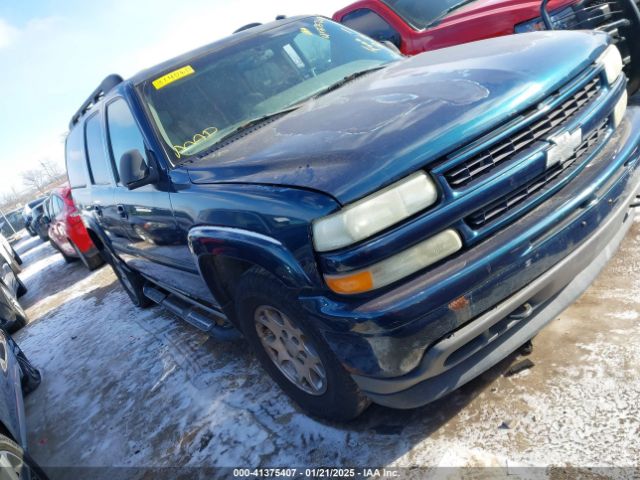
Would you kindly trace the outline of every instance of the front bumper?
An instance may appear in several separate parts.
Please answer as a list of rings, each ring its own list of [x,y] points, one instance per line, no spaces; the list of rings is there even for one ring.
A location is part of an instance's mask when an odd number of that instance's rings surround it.
[[[436,400],[468,382],[496,364],[537,334],[544,326],[554,319],[586,290],[617,250],[619,245],[633,222],[633,215],[629,206],[636,196],[637,190],[628,195],[618,208],[600,227],[596,233],[561,262],[528,285],[486,313],[428,349],[418,367],[408,375],[392,379],[379,379],[353,376],[360,388],[376,403],[397,408],[414,408]],[[640,176],[636,174],[636,186],[640,181]]]
[[[375,402],[398,408],[411,408],[431,402],[469,381],[507,356],[528,340],[576,299],[590,284],[614,253],[632,223],[633,211],[630,207],[638,193],[640,182],[640,108],[630,108],[626,119],[604,149],[599,152],[580,175],[548,201],[493,237],[456,258],[377,297],[354,304],[352,300],[313,297],[301,299],[335,353],[363,391]]]

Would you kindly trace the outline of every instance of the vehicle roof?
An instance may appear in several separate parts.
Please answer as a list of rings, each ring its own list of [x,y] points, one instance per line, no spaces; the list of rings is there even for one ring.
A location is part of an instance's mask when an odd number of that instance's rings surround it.
[[[106,77],[96,91],[94,91],[73,116],[68,128],[71,130],[99,105],[121,91],[128,85],[135,86],[151,78],[156,77],[167,71],[178,68],[194,58],[214,52],[239,43],[249,38],[258,36],[269,31],[300,20],[321,15],[301,15],[277,20],[234,33],[228,36],[170,59],[141,71],[129,78],[124,80],[117,75],[110,75]],[[100,91],[103,85],[107,85],[108,90],[103,92]]]
[[[46,198],[47,197],[43,196],[29,202],[26,204],[31,208],[32,208],[45,200]]]
[[[258,36],[266,32],[282,26],[290,24],[303,19],[313,17],[313,15],[301,15],[270,22],[235,33],[206,45],[190,51],[151,67],[143,70],[125,81],[136,85],[171,69],[182,65],[195,57],[201,56],[234,45],[252,37]]]

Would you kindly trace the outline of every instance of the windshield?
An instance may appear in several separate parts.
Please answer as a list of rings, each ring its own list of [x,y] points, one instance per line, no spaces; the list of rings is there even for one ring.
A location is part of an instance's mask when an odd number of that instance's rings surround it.
[[[476,0],[382,0],[389,6],[401,17],[414,28],[421,29],[427,28],[436,23],[447,14],[467,4],[471,3]]]
[[[173,70],[149,79],[138,86],[160,135],[177,159],[197,154],[209,148],[225,137],[264,118],[286,110],[326,90],[350,76],[384,65],[401,57],[368,37],[321,17],[317,17],[289,24],[253,37],[210,54],[194,58]]]

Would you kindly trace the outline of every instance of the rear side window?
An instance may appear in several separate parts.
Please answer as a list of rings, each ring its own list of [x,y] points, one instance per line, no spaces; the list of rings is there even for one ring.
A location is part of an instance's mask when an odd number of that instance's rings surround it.
[[[342,18],[341,23],[350,28],[351,28],[379,41],[389,41],[400,47],[401,40],[398,32],[381,17],[376,13],[369,9],[358,9],[346,15]]]
[[[57,215],[61,212],[62,212],[64,208],[64,204],[63,200],[58,196],[56,194],[53,198],[54,208],[55,214]]]
[[[83,137],[81,128],[75,127],[69,134],[66,140],[66,164],[69,181],[71,188],[79,188],[87,186],[87,176]]]
[[[125,152],[136,149],[146,158],[145,151],[145,147],[142,135],[137,126],[134,118],[126,102],[122,99],[118,99],[112,103],[107,108],[107,118],[109,142],[112,158],[118,172],[120,159]]]
[[[93,115],[86,123],[85,132],[86,146],[92,180],[93,184],[111,184],[111,175],[104,149],[102,128],[100,124],[100,119],[98,115]]]
[[[51,219],[55,218],[59,214],[61,210],[60,205],[60,198],[56,195],[52,195],[48,201],[47,200],[46,209],[48,214]]]

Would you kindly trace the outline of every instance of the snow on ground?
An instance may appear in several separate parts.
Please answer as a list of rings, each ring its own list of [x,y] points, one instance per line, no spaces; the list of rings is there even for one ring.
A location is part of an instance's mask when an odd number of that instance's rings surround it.
[[[588,292],[534,340],[533,368],[508,378],[501,376],[515,355],[442,401],[411,411],[399,411],[373,406],[355,422],[345,425],[323,423],[302,415],[258,366],[243,342],[219,343],[157,307],[139,311],[132,305],[108,266],[89,274],[79,262],[68,264],[48,244],[25,238],[17,248],[25,262],[22,277],[30,292],[21,299],[30,317],[30,324],[17,334],[18,343],[45,375],[41,387],[26,399],[30,448],[33,456],[57,478],[80,478],[66,470],[53,467],[86,466],[160,467],[359,466],[492,467],[491,476],[555,476],[552,470],[519,471],[520,466],[571,466],[584,467],[637,466],[640,455],[640,329],[637,322],[640,315],[640,223],[635,223],[620,252]],[[444,468],[430,471],[437,478],[458,478],[461,473]]]

